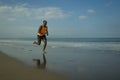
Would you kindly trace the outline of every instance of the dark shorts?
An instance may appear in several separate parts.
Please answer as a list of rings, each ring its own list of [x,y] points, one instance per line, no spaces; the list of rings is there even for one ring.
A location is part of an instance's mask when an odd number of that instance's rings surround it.
[[[46,36],[44,35],[42,36],[37,36],[38,42],[40,46],[41,40],[44,40],[42,41],[46,40]]]

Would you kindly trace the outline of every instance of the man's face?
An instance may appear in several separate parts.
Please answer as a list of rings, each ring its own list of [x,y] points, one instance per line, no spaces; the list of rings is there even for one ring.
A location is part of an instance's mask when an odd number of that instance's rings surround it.
[[[47,21],[46,23],[44,20],[43,25],[47,25]]]

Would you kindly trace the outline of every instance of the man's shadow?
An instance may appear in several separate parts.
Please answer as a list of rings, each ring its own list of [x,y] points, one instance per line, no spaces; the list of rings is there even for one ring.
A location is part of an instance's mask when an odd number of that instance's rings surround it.
[[[41,63],[40,59],[34,59],[32,60],[36,62],[36,64],[37,68],[44,69],[46,68],[46,62],[47,64],[45,54],[42,54],[43,58],[43,62]]]

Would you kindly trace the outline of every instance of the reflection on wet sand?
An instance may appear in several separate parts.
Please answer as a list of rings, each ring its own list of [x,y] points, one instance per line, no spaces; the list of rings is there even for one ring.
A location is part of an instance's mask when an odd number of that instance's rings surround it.
[[[33,59],[33,61],[36,61],[36,66],[41,69],[45,69],[46,67],[46,59],[45,54],[41,54],[43,55],[43,62],[41,63],[40,59]]]

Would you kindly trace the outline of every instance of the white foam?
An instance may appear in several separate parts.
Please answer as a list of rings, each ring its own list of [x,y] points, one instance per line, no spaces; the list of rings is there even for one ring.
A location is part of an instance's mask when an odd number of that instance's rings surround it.
[[[53,41],[55,42],[49,41],[48,42],[47,47],[56,48],[69,48],[70,47],[77,48],[92,49],[107,50],[113,50],[120,51],[120,42],[61,42]],[[18,40],[0,40],[0,45],[3,46],[1,45],[10,46],[16,46],[14,47],[21,46],[32,46],[32,44],[33,46],[32,41],[28,41]],[[43,43],[44,42],[40,43],[43,44]]]
[[[52,47],[53,48],[61,48],[59,47],[66,48],[64,47],[68,48],[67,47],[79,48],[92,49],[106,50],[115,50],[120,51],[120,42],[48,42],[48,45]]]

